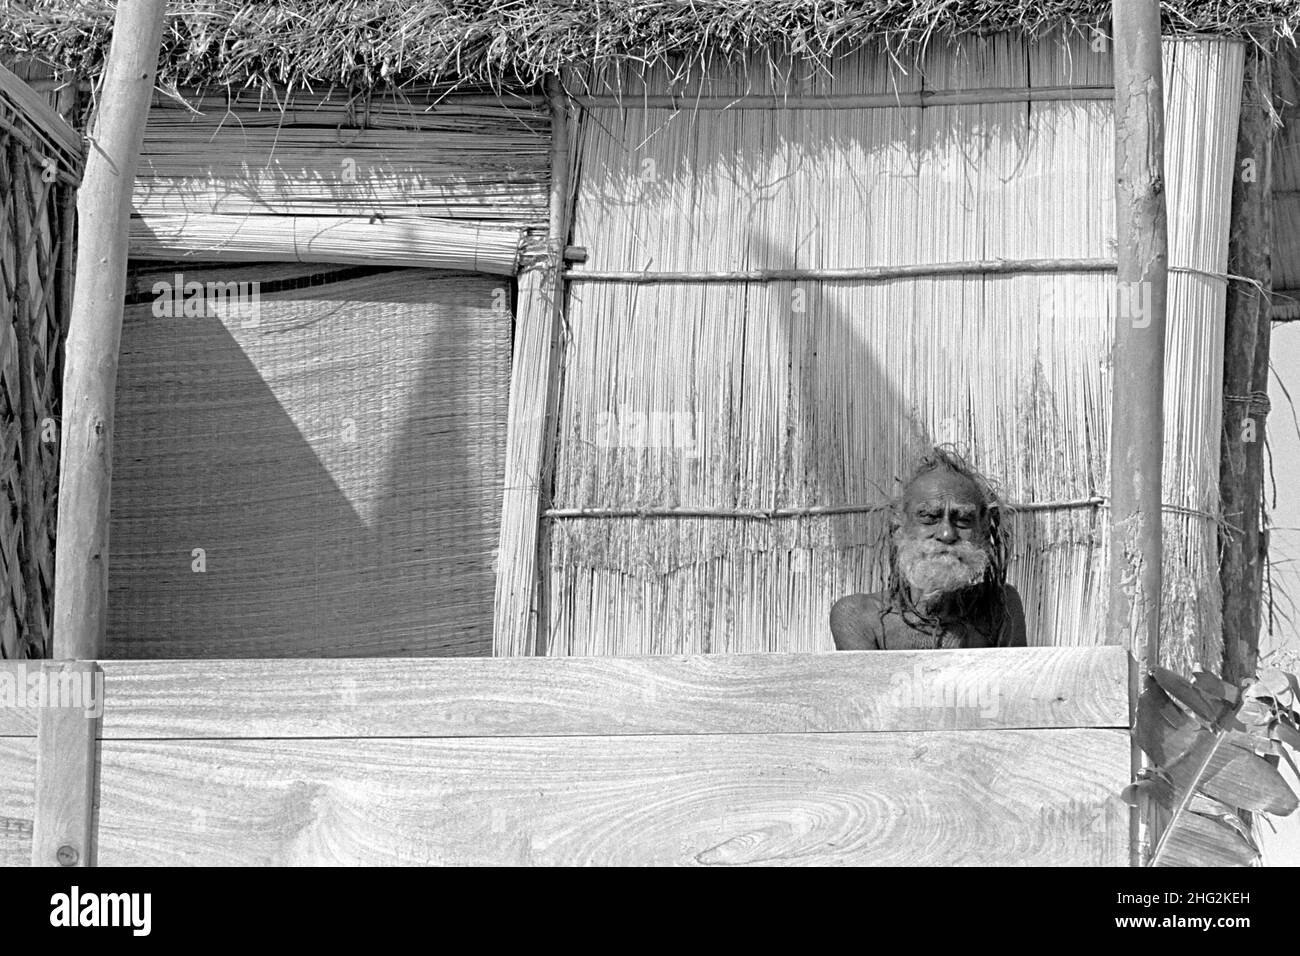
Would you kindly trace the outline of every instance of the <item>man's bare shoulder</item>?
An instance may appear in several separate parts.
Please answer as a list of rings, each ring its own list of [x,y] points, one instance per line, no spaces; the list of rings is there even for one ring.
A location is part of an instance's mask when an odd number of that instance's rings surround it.
[[[885,602],[883,592],[851,594],[836,601],[830,612],[830,626],[837,650],[857,650],[880,649],[880,614]]]

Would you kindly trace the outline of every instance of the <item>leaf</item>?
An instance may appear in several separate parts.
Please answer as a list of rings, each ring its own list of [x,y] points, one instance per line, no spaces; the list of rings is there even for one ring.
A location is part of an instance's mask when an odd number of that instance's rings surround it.
[[[1242,694],[1243,700],[1249,701],[1262,699],[1272,701],[1272,692],[1261,682],[1256,680],[1243,688]]]
[[[1269,692],[1271,696],[1276,697],[1292,689],[1292,683],[1295,679],[1285,672],[1275,668],[1267,668],[1260,673],[1259,681]]]
[[[1202,794],[1194,794],[1187,808],[1189,811],[1218,820],[1235,831],[1253,848],[1257,849],[1248,826],[1233,809],[1220,801],[1215,800]]]
[[[1213,723],[1224,709],[1221,705],[1217,705],[1208,699],[1188,681],[1176,673],[1164,668],[1156,667],[1151,670],[1151,675],[1164,691],[1184,705],[1195,714],[1208,722]]]
[[[1280,741],[1300,752],[1300,731],[1283,721],[1277,721],[1270,728],[1269,735],[1274,739]]]
[[[1275,757],[1281,753],[1281,745],[1279,741],[1273,739],[1257,738],[1253,738],[1253,752],[1257,755],[1264,757],[1270,756]]]
[[[1204,731],[1197,722],[1180,709],[1155,681],[1148,681],[1145,689],[1139,699],[1134,730],[1135,741],[1157,766],[1166,767],[1188,751]]]
[[[1184,812],[1177,816],[1166,831],[1151,862],[1151,866],[1168,867],[1248,866],[1258,860],[1258,852],[1236,830],[1219,819],[1192,812]]]
[[[1124,802],[1133,807],[1139,806],[1139,798],[1144,797],[1154,801],[1159,805],[1172,811],[1176,796],[1175,792],[1169,782],[1161,777],[1155,775],[1143,778],[1124,788],[1120,795]]]
[[[1199,671],[1193,675],[1192,683],[1196,690],[1209,699],[1221,701],[1230,704],[1235,704],[1240,697],[1237,688],[1214,675],[1207,672]]]
[[[1178,760],[1165,769],[1179,793],[1200,792],[1237,808],[1287,815],[1293,811],[1300,801],[1274,766],[1255,754],[1251,738],[1241,734],[1214,735],[1206,733]]]
[[[1236,711],[1237,718],[1248,726],[1258,726],[1267,725],[1273,718],[1273,708],[1259,700],[1246,700]]]

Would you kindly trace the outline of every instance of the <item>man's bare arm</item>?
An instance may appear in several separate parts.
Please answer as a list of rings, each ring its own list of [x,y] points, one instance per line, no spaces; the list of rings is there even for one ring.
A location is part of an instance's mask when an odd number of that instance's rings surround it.
[[[1019,647],[1027,646],[1025,615],[1021,598],[1016,588],[1008,584],[1005,588],[1004,592],[1007,617],[998,646]]]
[[[880,650],[879,633],[879,601],[874,594],[854,594],[838,600],[833,606],[830,613],[830,627],[837,650]]]

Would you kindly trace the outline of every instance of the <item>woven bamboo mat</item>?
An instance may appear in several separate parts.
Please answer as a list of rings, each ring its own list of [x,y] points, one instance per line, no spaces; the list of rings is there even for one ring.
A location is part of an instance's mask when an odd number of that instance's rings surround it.
[[[256,323],[246,314],[166,317],[151,300],[127,306],[117,400],[111,541],[109,653],[116,657],[276,657],[490,654],[493,592],[492,558],[498,535],[511,327],[499,280],[407,268],[329,282],[331,268],[275,265],[182,271],[183,281],[264,281]],[[177,281],[175,268],[132,275],[133,296],[166,296]]]

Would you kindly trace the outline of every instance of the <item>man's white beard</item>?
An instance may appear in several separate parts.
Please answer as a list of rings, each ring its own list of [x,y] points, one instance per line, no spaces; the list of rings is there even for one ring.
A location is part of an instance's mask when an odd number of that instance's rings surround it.
[[[897,551],[897,568],[902,579],[911,589],[913,599],[923,611],[932,610],[948,595],[981,582],[987,573],[990,565],[990,557],[986,549],[969,542],[960,541],[953,545],[946,545],[932,539],[916,539],[898,532],[895,536]]]

